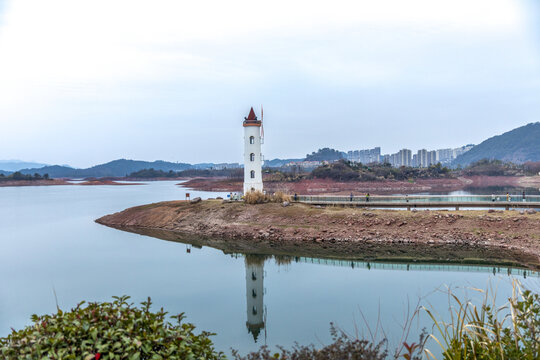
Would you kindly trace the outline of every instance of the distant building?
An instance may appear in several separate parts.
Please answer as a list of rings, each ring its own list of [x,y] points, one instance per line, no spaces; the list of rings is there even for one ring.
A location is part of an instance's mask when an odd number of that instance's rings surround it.
[[[433,165],[437,164],[437,152],[435,151],[428,151],[427,154],[427,166]]]
[[[291,161],[284,166],[289,167],[297,166],[302,168],[306,170],[314,169],[318,167],[330,163],[327,161]]]
[[[463,146],[462,147],[453,149],[453,157],[454,159],[468,151],[474,147],[474,145],[470,144],[469,145]]]
[[[418,156],[417,154],[413,154],[412,156],[411,165],[413,167],[418,167]]]
[[[411,167],[412,151],[408,149],[401,149],[398,154],[400,163],[399,167],[400,166],[404,166]]]
[[[437,160],[442,164],[446,164],[451,162],[454,158],[453,153],[453,149],[449,148],[445,149],[441,149],[435,151],[437,151]]]
[[[381,147],[376,147],[371,149],[348,151],[347,156],[347,160],[354,162],[366,164],[371,163],[377,163],[381,162]]]
[[[402,149],[397,153],[389,155],[384,155],[382,158],[384,163],[388,163],[395,167],[407,166],[411,166],[411,161],[412,159],[411,154],[411,150],[407,149]]]
[[[210,168],[216,170],[232,169],[241,168],[241,165],[237,163],[217,163],[219,164],[215,164]]]
[[[417,151],[417,167],[427,167],[427,151],[426,149],[422,149]]]

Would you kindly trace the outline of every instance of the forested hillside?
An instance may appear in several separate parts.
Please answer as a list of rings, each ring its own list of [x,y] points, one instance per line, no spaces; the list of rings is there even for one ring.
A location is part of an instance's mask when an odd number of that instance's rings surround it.
[[[540,122],[536,122],[515,129],[498,136],[491,137],[457,158],[454,164],[464,166],[483,159],[495,159],[518,164],[528,162],[540,161]]]

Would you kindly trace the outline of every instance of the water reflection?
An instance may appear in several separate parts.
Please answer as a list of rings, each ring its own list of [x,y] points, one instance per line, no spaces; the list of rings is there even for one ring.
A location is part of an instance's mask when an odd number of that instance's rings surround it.
[[[353,269],[376,270],[417,271],[426,271],[491,273],[497,275],[520,277],[524,279],[528,277],[540,277],[540,272],[528,269],[498,266],[475,265],[443,264],[403,263],[372,262],[347,260],[316,258],[296,256],[245,254],[231,254],[233,258],[244,257],[245,270],[246,300],[246,325],[248,333],[252,335],[255,344],[263,331],[266,344],[266,335],[267,309],[265,305],[264,298],[266,291],[264,284],[265,273],[264,266],[266,261],[273,259],[277,266],[287,266],[292,263],[300,263],[324,265],[338,267],[349,267]]]
[[[265,327],[266,309],[264,305],[264,295],[265,291],[264,284],[264,263],[267,257],[262,255],[247,255],[245,258],[246,280],[246,306],[247,318],[246,325],[249,333],[251,333],[255,342],[256,342],[262,329]]]

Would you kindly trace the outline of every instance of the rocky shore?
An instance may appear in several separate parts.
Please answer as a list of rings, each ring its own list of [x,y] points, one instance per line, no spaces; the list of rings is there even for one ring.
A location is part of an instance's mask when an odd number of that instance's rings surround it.
[[[240,202],[224,202],[217,200],[209,200],[194,204],[184,201],[165,202],[130,208],[118,213],[108,215],[96,220],[100,224],[165,239],[215,247],[228,252],[292,255],[299,254],[334,258],[359,259],[414,261],[445,261],[465,263],[521,265],[536,270],[540,270],[540,213],[520,213],[516,211],[421,211],[415,212],[334,207],[322,208],[299,204],[294,204],[285,207],[280,204],[247,205]]]

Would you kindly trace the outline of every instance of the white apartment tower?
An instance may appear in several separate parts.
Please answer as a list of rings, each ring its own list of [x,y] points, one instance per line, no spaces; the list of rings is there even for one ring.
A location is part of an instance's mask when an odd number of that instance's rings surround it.
[[[245,118],[243,123],[244,131],[244,185],[243,187],[244,195],[250,191],[263,191],[262,170],[263,157],[261,152],[262,136],[261,132],[262,120],[258,120],[252,107],[247,118]]]

